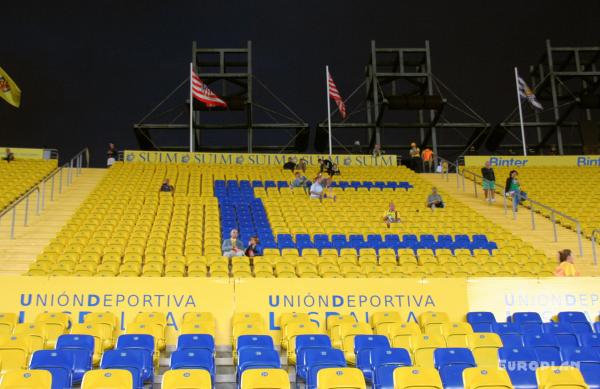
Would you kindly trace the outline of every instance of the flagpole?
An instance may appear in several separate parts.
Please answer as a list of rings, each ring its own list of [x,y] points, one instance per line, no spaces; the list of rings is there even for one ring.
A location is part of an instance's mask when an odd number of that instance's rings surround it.
[[[520,121],[520,125],[522,138],[523,154],[525,156],[527,156],[526,144],[525,133],[523,118],[521,99],[520,93],[519,93],[518,70],[516,66],[514,69],[515,77],[516,89],[518,104],[519,113]]]
[[[193,72],[193,64],[191,61],[190,66],[190,83],[189,90],[190,108],[189,123],[190,127],[189,134],[189,151],[192,152],[194,151],[194,147],[193,124],[193,103],[192,84],[193,76],[192,78]]]
[[[329,76],[328,65],[326,65],[326,87],[327,95],[326,93],[327,98],[328,126],[328,138],[329,150],[329,154],[330,160],[332,157],[332,140],[331,119],[330,94],[329,85]]]

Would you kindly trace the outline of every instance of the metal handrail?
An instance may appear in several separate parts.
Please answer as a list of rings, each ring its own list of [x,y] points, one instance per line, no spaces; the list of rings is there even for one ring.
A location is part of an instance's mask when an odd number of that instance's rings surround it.
[[[595,235],[598,233],[600,233],[600,229],[594,229],[591,233],[592,249],[592,253],[593,257],[594,265],[597,265],[597,261],[596,244],[596,240]]]
[[[556,225],[556,216],[558,215],[575,223],[577,232],[579,251],[580,255],[583,255],[582,233],[581,222],[577,219],[571,216],[565,214],[551,207],[532,199],[528,196],[524,196],[520,193],[518,193],[519,199],[519,204],[523,201],[528,201],[530,205],[532,230],[536,230],[535,219],[535,208],[534,206],[545,209],[550,212],[554,235],[554,242],[558,242],[558,233]],[[469,170],[463,169],[461,174],[463,178],[463,193],[465,190],[464,181],[467,173],[473,176],[474,189],[475,197],[478,197],[477,190],[477,178],[484,179],[484,177]],[[508,214],[508,206],[505,192],[497,189],[493,191],[503,197],[504,214]],[[517,218],[517,211],[512,207],[513,220]]]
[[[79,176],[81,172],[84,156],[86,167],[89,167],[89,148],[84,148],[66,163],[54,170],[33,187],[3,210],[0,213],[0,220],[12,210],[10,233],[10,238],[14,239],[16,222],[17,206],[25,201],[24,219],[23,226],[26,228],[29,214],[29,198],[35,192],[37,192],[36,207],[36,215],[39,215],[41,211],[45,208],[46,186],[50,181],[50,201],[54,200],[55,177],[58,175],[59,179],[58,188],[58,194],[62,193],[63,179],[63,171],[66,171],[66,186],[70,186],[73,180],[73,173]]]

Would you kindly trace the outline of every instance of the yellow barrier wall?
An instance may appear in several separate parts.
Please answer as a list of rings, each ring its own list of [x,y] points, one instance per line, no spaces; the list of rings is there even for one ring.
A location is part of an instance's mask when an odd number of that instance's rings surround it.
[[[570,155],[568,156],[464,156],[465,166],[470,167],[475,166],[482,167],[486,161],[490,161],[491,167],[510,167],[545,166],[562,166],[585,167],[600,167],[600,155]]]
[[[5,156],[5,152],[6,148],[10,148],[11,152],[13,152],[16,159],[44,159],[44,149],[26,148],[17,148],[2,146],[0,146],[0,154],[2,158]]]
[[[287,161],[289,157],[296,157],[297,161],[303,158],[307,160],[309,166],[318,166],[318,158],[323,158],[325,154],[274,154],[230,153],[204,153],[140,151],[126,150],[124,153],[124,162],[151,163],[171,163],[194,164],[225,164],[248,165],[282,165]],[[376,158],[369,155],[332,155],[332,162],[341,166],[396,166],[396,155],[386,155]]]
[[[121,332],[139,311],[159,311],[167,313],[168,323],[167,342],[175,345],[177,333],[183,313],[189,311],[208,311],[215,315],[217,322],[217,344],[223,345],[230,344],[231,330],[230,322],[234,312],[260,312],[264,317],[275,339],[279,340],[278,319],[280,314],[286,312],[306,312],[324,329],[326,317],[333,314],[352,314],[360,321],[367,322],[370,314],[379,311],[400,311],[405,320],[414,321],[424,311],[444,311],[449,313],[451,320],[462,321],[467,311],[492,311],[499,322],[515,311],[537,311],[547,320],[560,311],[584,311],[593,322],[600,311],[600,283],[597,278],[558,279],[553,278],[531,279],[526,278],[432,279],[241,279],[172,278],[35,277],[1,276],[0,312],[19,312],[21,322],[32,322],[38,313],[46,311],[61,311],[70,313],[72,321],[82,322],[87,312],[110,311],[118,315]]]

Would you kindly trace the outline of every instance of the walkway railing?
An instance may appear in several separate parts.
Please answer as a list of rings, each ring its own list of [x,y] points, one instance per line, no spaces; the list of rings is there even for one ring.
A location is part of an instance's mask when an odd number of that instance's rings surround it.
[[[37,193],[35,212],[37,216],[44,210],[46,202],[46,197],[50,196],[50,201],[54,201],[55,192],[55,188],[59,195],[63,191],[63,180],[65,186],[68,187],[72,184],[74,175],[79,176],[85,161],[85,167],[89,167],[89,149],[85,148],[79,152],[69,161],[56,169],[14,202],[6,208],[0,212],[0,223],[7,214],[11,213],[10,220],[10,238],[14,239],[17,215],[17,206],[24,202],[23,219],[23,226],[27,227],[29,216],[29,206],[31,195]]]
[[[544,209],[549,213],[553,228],[554,242],[558,242],[558,233],[556,216],[559,216],[572,222],[575,224],[578,240],[579,254],[583,255],[582,229],[580,220],[565,214],[551,207],[532,199],[528,196],[522,196],[519,192],[519,203],[528,202],[531,213],[531,222],[532,230],[536,229],[535,217],[536,209]],[[474,196],[478,198],[478,187],[483,181],[483,176],[461,167],[457,161],[453,163],[441,157],[436,157],[450,167],[454,167],[457,179],[457,190],[460,190],[462,180],[462,191],[466,193],[466,186],[465,181],[468,175],[473,184]],[[509,205],[503,187],[502,190],[496,189],[493,191],[503,198],[504,213],[508,215],[508,209]],[[517,210],[511,205],[513,219],[517,219]],[[446,180],[449,181],[448,172],[444,173],[442,168],[442,178],[446,173]],[[593,263],[597,264],[595,258]]]

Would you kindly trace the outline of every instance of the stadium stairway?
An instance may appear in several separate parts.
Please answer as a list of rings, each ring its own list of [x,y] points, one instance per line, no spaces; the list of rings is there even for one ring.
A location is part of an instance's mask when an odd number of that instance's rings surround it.
[[[54,201],[50,201],[49,197],[46,198],[44,211],[39,216],[35,216],[35,205],[37,201],[35,193],[31,198],[29,208],[29,218],[27,227],[23,227],[24,202],[17,206],[17,211],[15,235],[15,239],[10,239],[11,212],[0,221],[0,245],[3,249],[0,253],[0,274],[8,274],[19,275],[27,271],[29,265],[57,233],[106,174],[107,169],[96,169],[88,168],[82,170],[82,175],[74,177],[72,185],[62,191],[60,195],[55,194]]]
[[[465,182],[465,191],[457,189],[457,180],[455,174],[449,174],[449,180],[439,174],[420,174],[421,177],[440,189],[447,193],[495,223],[509,228],[511,232],[530,243],[537,249],[543,250],[549,257],[556,257],[559,250],[569,248],[574,252],[577,269],[585,276],[600,276],[600,267],[593,264],[591,241],[584,237],[582,241],[584,255],[579,255],[579,250],[577,234],[573,231],[557,224],[558,242],[554,242],[552,222],[544,216],[536,214],[535,219],[536,230],[532,230],[530,210],[521,206],[515,221],[508,202],[509,211],[505,214],[502,196],[496,195],[497,201],[491,205],[484,200],[483,190],[478,186],[478,198],[474,194],[473,184],[470,180]]]

